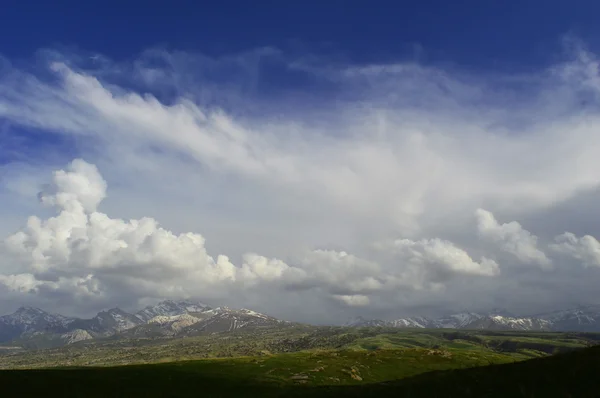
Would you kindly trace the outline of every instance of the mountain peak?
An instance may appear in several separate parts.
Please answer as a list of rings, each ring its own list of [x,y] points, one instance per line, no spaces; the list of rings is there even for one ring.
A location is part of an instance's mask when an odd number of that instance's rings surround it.
[[[60,315],[54,315],[35,307],[23,306],[17,309],[14,313],[0,317],[0,324],[10,325],[18,329],[22,332],[29,331],[33,329],[43,328],[64,327],[66,320],[68,319]]]
[[[489,310],[489,315],[496,316],[510,317],[512,318],[516,317],[514,314],[503,308],[495,308],[490,311]]]
[[[211,308],[205,304],[188,300],[165,300],[154,305],[146,307],[135,314],[136,317],[145,322],[157,316],[172,316],[198,312],[203,312]]]
[[[123,315],[128,314],[127,312],[123,310],[118,307],[112,307],[114,308],[104,309],[98,312],[95,317],[103,317],[107,315],[110,316],[119,315]]]
[[[26,306],[20,306],[13,314],[36,314],[43,315],[48,313],[41,309],[36,307]]]

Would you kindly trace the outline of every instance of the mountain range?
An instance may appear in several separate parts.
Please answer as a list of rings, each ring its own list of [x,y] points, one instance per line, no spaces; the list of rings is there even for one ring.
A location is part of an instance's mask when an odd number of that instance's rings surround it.
[[[391,320],[356,318],[349,321],[344,325],[351,327],[370,327],[374,326],[383,327],[412,328],[429,328],[497,330],[534,331],[589,332],[600,332],[600,306],[581,306],[576,308],[548,313],[539,314],[523,317],[515,316],[504,310],[494,310],[488,313],[465,312],[437,318],[417,317],[402,318]]]
[[[188,336],[237,330],[243,328],[276,326],[290,323],[247,309],[236,310],[225,307],[212,308],[204,304],[188,301],[176,301],[168,300],[145,308],[133,314],[118,308],[114,308],[100,312],[91,319],[83,319],[48,313],[38,308],[28,307],[21,307],[9,315],[0,316],[0,343],[8,343],[26,348],[48,348],[66,345],[85,340],[108,338],[146,338]]]
[[[226,307],[213,308],[205,304],[189,301],[176,301],[168,300],[145,308],[135,313],[129,313],[118,308],[102,311],[89,320],[48,313],[38,308],[22,307],[12,314],[0,316],[0,343],[27,348],[46,348],[63,346],[87,340],[113,338],[133,339],[138,338],[173,338],[257,328],[280,327],[291,323],[248,309],[233,309]],[[412,317],[389,320],[356,318],[343,325],[349,327],[433,328],[530,331],[600,332],[600,306],[588,306],[525,317],[519,317],[502,310],[494,310],[486,314],[470,312],[459,313],[438,318]]]

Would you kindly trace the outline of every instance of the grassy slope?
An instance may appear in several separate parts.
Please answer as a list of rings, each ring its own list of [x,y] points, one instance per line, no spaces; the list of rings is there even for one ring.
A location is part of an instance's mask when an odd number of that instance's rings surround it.
[[[575,398],[590,398],[600,396],[600,379],[597,374],[600,367],[600,347],[593,347],[568,353],[509,364],[486,366],[467,369],[424,373],[417,376],[388,383],[381,383],[348,387],[321,387],[309,392],[311,397],[459,397],[470,397],[507,398],[511,397],[538,398],[566,397]],[[302,391],[291,391],[287,396],[303,396]]]
[[[372,328],[356,329],[326,327],[294,326],[283,328],[256,330],[174,339],[108,339],[100,341],[83,342],[57,349],[21,352],[16,355],[0,356],[0,368],[19,368],[65,366],[102,366],[187,360],[217,357],[253,356],[320,349],[352,349],[361,350],[411,348],[441,348],[491,352],[496,351],[508,353],[519,359],[582,348],[600,341],[600,334],[488,332],[484,331],[420,330]]]
[[[596,349],[580,350],[572,354],[541,358],[541,362],[521,361],[563,351],[583,348],[600,341],[600,334],[534,333],[472,331],[386,329],[361,329],[297,327],[289,329],[263,330],[170,340],[119,340],[79,344],[56,350],[31,351],[20,355],[0,356],[0,366],[6,367],[106,365],[172,361],[168,363],[116,367],[55,369],[0,372],[0,389],[21,396],[47,395],[64,397],[117,396],[209,396],[213,397],[248,396],[275,397],[299,394],[313,396],[394,396],[398,390],[417,397],[426,396],[514,396],[533,397],[560,396],[561,389],[568,389],[573,397],[583,397],[585,386],[595,381],[588,366],[600,368],[600,352]],[[544,393],[517,395],[529,389]],[[475,368],[492,364],[509,364],[508,366]],[[504,391],[504,395],[485,395],[494,391]],[[209,359],[190,361],[183,360],[201,357]],[[577,378],[574,382],[567,381],[567,376]]]
[[[323,352],[285,354],[264,358],[233,358],[120,367],[0,371],[0,384],[4,394],[24,396],[99,397],[195,397],[199,396],[222,397],[281,397],[286,396],[347,397],[390,396],[415,397],[594,397],[600,390],[600,379],[596,376],[600,365],[600,347],[594,347],[565,354],[502,365],[475,367],[459,370],[450,369],[484,364],[489,358],[478,357],[471,352],[455,351],[450,356],[435,354],[423,349]],[[289,378],[294,375],[309,375],[309,382],[302,386]],[[363,381],[356,380],[351,374],[362,376]],[[384,383],[381,380],[401,379]]]

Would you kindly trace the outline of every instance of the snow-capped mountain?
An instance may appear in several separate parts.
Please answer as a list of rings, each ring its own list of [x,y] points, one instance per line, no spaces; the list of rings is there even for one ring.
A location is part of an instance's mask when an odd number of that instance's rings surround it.
[[[573,309],[553,312],[549,313],[539,314],[535,317],[547,321],[552,324],[554,330],[567,331],[574,331],[589,332],[600,331],[600,306],[580,306]]]
[[[434,328],[443,328],[458,329],[465,328],[470,325],[476,323],[486,316],[476,313],[470,312],[463,312],[461,313],[454,314],[431,321]]]
[[[163,338],[235,331],[241,329],[251,329],[284,326],[291,323],[248,309],[233,309],[226,307],[213,308],[201,303],[167,300],[132,314],[117,308],[102,311],[90,319],[71,318],[47,312],[37,308],[22,307],[10,315],[0,316],[0,343],[13,342],[23,347],[32,348],[54,347],[97,338],[112,336],[130,338]],[[495,310],[486,314],[470,312],[463,312],[439,318],[415,317],[402,318],[391,320],[356,318],[345,324],[351,327],[435,328],[532,331],[561,331],[600,332],[600,306],[589,306],[526,317],[519,317],[502,310]]]
[[[0,317],[0,322],[10,325],[21,327],[25,330],[42,327],[46,325],[66,325],[73,319],[57,314],[52,314],[35,307],[21,307],[12,314],[3,316]]]
[[[21,307],[13,313],[8,315],[0,316],[0,342],[8,341],[17,337],[24,333],[41,331],[44,332],[64,332],[68,330],[68,325],[74,320],[61,315],[48,313],[38,308],[30,307]]]
[[[142,310],[138,311],[135,315],[142,321],[146,322],[158,316],[167,316],[167,317],[185,314],[202,312],[211,308],[205,304],[193,302],[185,300],[181,301],[165,300],[153,306],[148,306]]]
[[[230,331],[246,328],[271,326],[285,324],[286,322],[249,309],[231,309],[227,307],[212,308],[204,304],[190,301],[176,301],[168,300],[145,308],[134,314],[115,308],[99,312],[96,316],[90,319],[69,318],[59,315],[50,314],[40,309],[25,307],[19,309],[13,314],[0,317],[0,342],[19,341],[19,345],[31,348],[53,347],[101,337],[116,336],[142,338],[171,337],[178,335],[190,335]]]
[[[174,337],[183,330],[203,319],[189,314],[181,314],[172,316],[160,315],[151,319],[146,323],[137,326],[124,331],[120,334],[124,337],[139,338]]]
[[[496,315],[486,315],[461,328],[468,329],[502,330],[536,331],[549,331],[553,329],[553,325],[548,321],[537,318],[533,318],[529,317],[525,318],[507,317]]]
[[[77,319],[69,324],[71,330],[78,329],[85,330],[93,336],[106,336],[115,334],[134,327],[144,322],[139,318],[118,308],[114,308],[99,312],[96,316],[90,319]]]
[[[460,329],[505,330],[534,331],[546,331],[555,330],[560,331],[565,330],[564,325],[567,320],[572,321],[577,313],[572,310],[561,312],[560,322],[559,318],[553,319],[538,317],[519,317],[513,316],[504,311],[496,311],[486,314],[482,314],[470,312],[459,313],[435,319],[420,317],[403,318],[392,320],[366,320],[362,318],[354,320],[346,325],[356,327],[379,326],[403,328],[437,328]],[[589,324],[580,323],[579,325],[589,325],[588,331],[600,331],[600,321],[594,324],[588,323]],[[582,322],[595,318],[580,316],[579,320]],[[572,330],[582,330],[581,327]],[[600,316],[594,319],[600,320]],[[498,312],[505,314],[501,316]]]
[[[187,314],[179,314],[181,315],[167,316],[157,316],[148,321],[148,325],[157,325],[174,333],[176,333],[187,327],[188,327],[202,320],[201,319],[191,315]]]
[[[386,327],[409,328],[434,328],[439,327],[433,323],[436,321],[423,317],[419,317],[403,318],[392,320],[368,319],[361,317],[357,317],[346,323],[345,326],[354,327]]]
[[[220,332],[233,331],[244,328],[256,328],[274,326],[289,324],[290,322],[281,320],[249,309],[242,309],[238,310],[225,307],[220,307],[213,309],[201,312],[202,320],[181,331],[186,335],[190,335],[204,333],[216,333]]]
[[[459,313],[437,319],[422,317],[415,317],[401,318],[392,320],[370,319],[369,320],[359,317],[346,324],[346,326],[359,327],[367,327],[365,326],[376,327],[415,328],[445,328],[456,329],[463,328],[475,322],[484,316],[474,313]]]
[[[435,321],[425,317],[412,317],[410,318],[403,318],[390,321],[390,326],[402,328],[428,328],[435,327]]]
[[[156,316],[144,323],[127,330],[122,333],[124,337],[147,338],[187,336],[234,331],[243,328],[247,329],[283,325],[289,323],[249,309],[233,309],[226,307],[211,308],[207,306],[202,308],[187,306],[194,311],[177,315],[162,315]]]
[[[64,343],[68,345],[71,344],[81,341],[94,339],[93,338],[87,331],[79,329],[76,329],[69,332],[65,333],[60,336]]]

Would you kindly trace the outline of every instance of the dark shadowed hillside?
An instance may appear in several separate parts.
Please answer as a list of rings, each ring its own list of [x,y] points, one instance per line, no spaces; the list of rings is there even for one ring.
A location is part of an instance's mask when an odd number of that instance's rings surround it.
[[[600,390],[600,379],[596,376],[600,365],[600,347],[593,347],[573,352],[515,363],[445,370],[450,358],[442,352],[404,351],[386,351],[362,353],[336,352],[305,354],[283,354],[266,359],[261,357],[181,362],[164,364],[102,368],[71,368],[36,370],[16,370],[0,372],[0,382],[5,396],[116,397],[194,397],[200,396],[221,397],[301,397],[502,397],[597,397]],[[385,382],[367,383],[361,377],[368,375],[384,376],[402,368],[406,371],[420,371],[419,375]],[[298,366],[312,361],[312,369],[306,372],[297,372]],[[307,383],[309,378],[330,384],[313,386]]]

